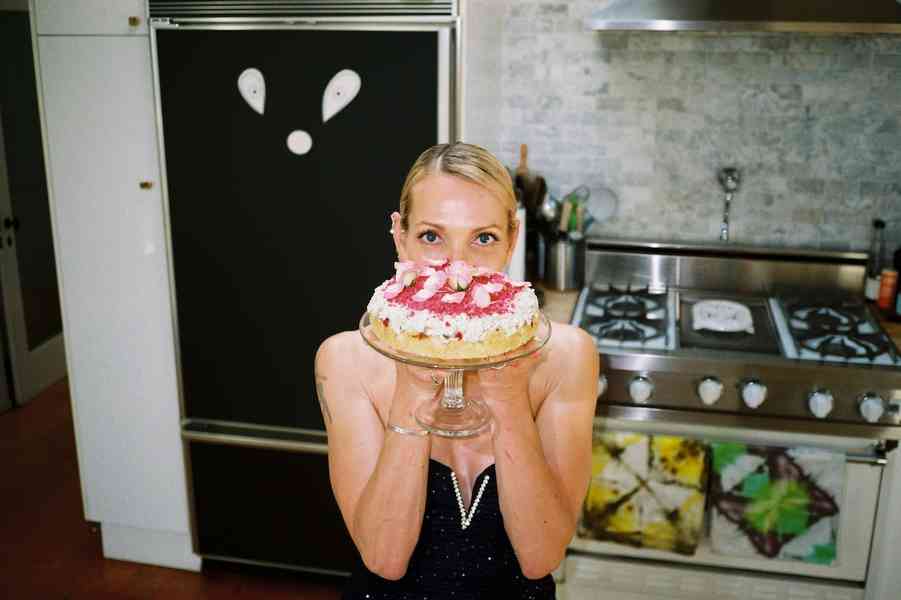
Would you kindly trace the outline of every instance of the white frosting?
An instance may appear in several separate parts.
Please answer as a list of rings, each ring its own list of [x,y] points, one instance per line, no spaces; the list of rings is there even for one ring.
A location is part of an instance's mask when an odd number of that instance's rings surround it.
[[[375,290],[367,308],[371,317],[381,320],[388,319],[388,326],[397,333],[412,334],[424,334],[440,341],[448,341],[455,339],[457,332],[461,332],[463,341],[472,342],[481,342],[491,331],[500,330],[510,336],[530,322],[538,311],[538,302],[533,290],[527,287],[520,288],[512,298],[512,310],[498,314],[475,316],[464,314],[439,314],[423,309],[415,309],[395,303],[383,296],[384,283]]]

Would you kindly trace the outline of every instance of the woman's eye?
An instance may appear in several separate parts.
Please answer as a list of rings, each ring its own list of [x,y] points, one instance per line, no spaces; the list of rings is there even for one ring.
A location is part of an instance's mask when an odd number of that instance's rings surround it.
[[[439,240],[437,233],[431,230],[428,230],[419,235],[420,239],[421,239],[427,243],[431,244],[435,243]]]
[[[477,242],[481,245],[487,245],[497,240],[497,236],[490,233],[484,232],[477,235]]]

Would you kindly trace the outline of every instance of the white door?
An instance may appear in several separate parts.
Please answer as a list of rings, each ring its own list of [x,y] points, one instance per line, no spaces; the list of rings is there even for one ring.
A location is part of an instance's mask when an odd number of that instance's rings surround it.
[[[77,445],[87,519],[104,522],[104,543],[109,532],[108,523],[150,530],[187,532],[187,510],[180,436],[172,319],[163,225],[149,39],[145,36],[86,36],[40,35],[38,44],[54,219]]]
[[[21,405],[32,399],[47,386],[63,377],[66,371],[56,267],[54,256],[47,185],[29,17],[26,11],[0,12],[0,55],[5,57],[0,63],[0,79],[3,83],[0,93],[0,229],[0,283],[4,321],[4,350],[8,355],[15,403]]]

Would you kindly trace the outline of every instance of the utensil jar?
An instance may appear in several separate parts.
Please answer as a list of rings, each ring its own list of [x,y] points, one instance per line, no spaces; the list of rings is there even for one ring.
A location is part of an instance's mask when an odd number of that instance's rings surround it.
[[[586,243],[584,237],[573,239],[566,236],[555,240],[548,240],[544,276],[544,282],[547,288],[559,291],[579,289],[584,285]]]

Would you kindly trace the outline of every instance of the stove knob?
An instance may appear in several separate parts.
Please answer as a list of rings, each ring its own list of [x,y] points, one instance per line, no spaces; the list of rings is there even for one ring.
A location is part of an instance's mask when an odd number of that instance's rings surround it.
[[[650,379],[643,376],[637,376],[629,383],[629,394],[633,401],[640,403],[646,402],[652,395],[654,390],[654,386]]]
[[[601,374],[598,381],[598,397],[602,397],[605,393],[607,389],[608,385],[608,381],[606,375]]]
[[[865,393],[862,397],[859,403],[859,409],[860,413],[865,420],[870,423],[876,423],[880,421],[885,411],[885,404],[883,399],[875,393]]]
[[[831,412],[834,406],[834,397],[830,391],[822,389],[811,393],[808,398],[808,407],[812,414],[821,419],[826,418]]]
[[[704,404],[710,406],[716,403],[722,396],[724,387],[721,381],[714,377],[707,377],[702,380],[698,386],[698,394]]]
[[[755,409],[762,405],[766,399],[767,391],[767,386],[755,380],[752,380],[745,383],[742,388],[741,393],[742,398],[746,406],[750,408]]]

